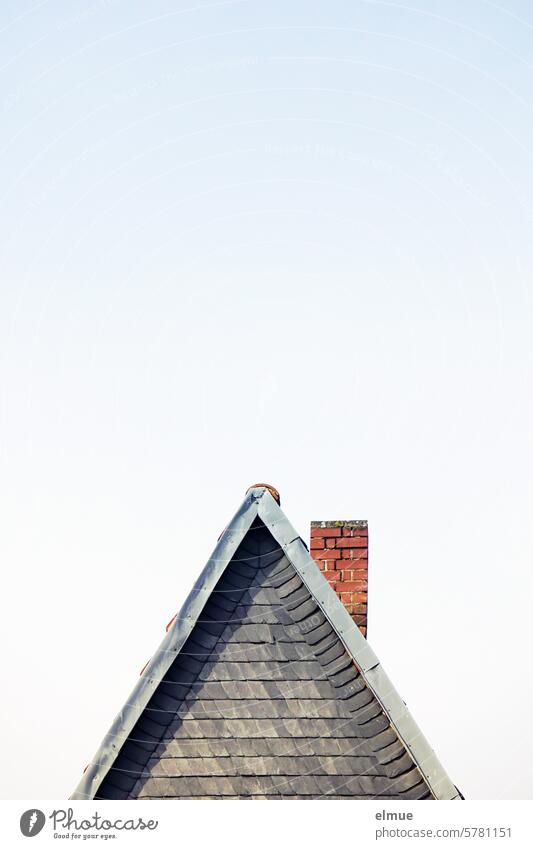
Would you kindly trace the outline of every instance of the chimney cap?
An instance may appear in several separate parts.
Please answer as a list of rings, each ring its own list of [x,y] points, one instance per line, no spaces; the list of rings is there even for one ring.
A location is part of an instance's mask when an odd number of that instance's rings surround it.
[[[251,489],[258,488],[263,488],[267,489],[278,504],[280,504],[280,496],[278,491],[273,486],[266,483],[255,483],[248,488],[246,492],[248,493]]]
[[[340,520],[322,521],[318,521],[311,521],[310,525],[313,528],[318,528],[322,527],[327,528],[336,527],[359,528],[364,528],[368,527],[368,520]]]

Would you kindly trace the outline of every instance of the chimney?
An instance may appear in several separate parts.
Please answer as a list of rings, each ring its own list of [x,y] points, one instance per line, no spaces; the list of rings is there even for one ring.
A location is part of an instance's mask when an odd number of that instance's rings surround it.
[[[365,637],[367,633],[368,550],[368,523],[364,520],[349,520],[345,521],[311,521],[311,538],[310,553]]]

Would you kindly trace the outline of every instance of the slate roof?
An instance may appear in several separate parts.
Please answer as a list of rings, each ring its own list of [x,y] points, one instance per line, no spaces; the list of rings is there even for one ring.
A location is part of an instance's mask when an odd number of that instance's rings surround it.
[[[73,798],[124,799],[248,798],[263,799],[372,798],[407,799],[459,798],[456,790],[388,680],[372,650],[311,558],[302,542],[266,488],[253,489],[218,544],[206,568],[75,791]]]

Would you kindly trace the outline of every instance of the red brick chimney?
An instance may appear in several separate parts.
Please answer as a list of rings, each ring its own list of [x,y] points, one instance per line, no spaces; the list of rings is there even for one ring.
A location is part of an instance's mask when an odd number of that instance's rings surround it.
[[[368,521],[349,520],[351,521],[311,521],[311,540],[310,553],[365,637],[367,633],[368,550]]]

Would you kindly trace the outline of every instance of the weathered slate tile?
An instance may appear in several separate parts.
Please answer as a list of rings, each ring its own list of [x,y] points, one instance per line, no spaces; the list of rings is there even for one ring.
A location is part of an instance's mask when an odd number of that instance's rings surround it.
[[[371,747],[378,755],[378,752],[393,744],[398,743],[398,737],[389,724],[385,729],[373,738],[370,742]]]
[[[294,622],[298,623],[310,616],[319,613],[319,610],[314,600],[307,593],[305,594],[298,591],[293,596],[300,596],[295,598],[292,603],[287,603],[284,607],[285,610],[289,611]]]
[[[343,702],[349,711],[359,715],[360,708],[367,707],[371,704],[376,704],[381,711],[378,704],[375,700],[371,692],[366,688],[356,694],[351,695],[344,699]]]
[[[259,572],[260,570],[267,579],[267,583],[274,586],[274,579],[288,571],[292,574],[296,574],[294,568],[286,556],[278,551],[269,557],[268,555],[261,559]]]
[[[258,568],[259,558],[255,555],[245,555],[233,560],[228,567],[227,574],[235,573],[238,577],[247,579],[248,586],[256,579]]]
[[[312,646],[320,644],[322,640],[335,636],[334,630],[321,612],[317,612],[301,625],[304,636],[307,643]]]
[[[325,667],[332,662],[340,658],[345,656],[351,663],[351,659],[347,654],[342,644],[337,640],[328,648],[317,654],[317,660]]]
[[[114,766],[108,771],[108,779],[113,786],[119,790],[124,791],[127,795],[133,788],[137,779],[137,774],[129,772],[120,767]]]
[[[270,587],[263,587],[259,585],[255,585],[244,592],[240,603],[243,605],[272,605],[277,606],[282,604],[280,597],[274,588]]]
[[[291,609],[299,605],[303,602],[312,598],[310,592],[305,584],[293,569],[291,580],[280,587],[276,587],[276,592],[286,608]],[[313,600],[316,606],[316,601]]]
[[[144,768],[150,755],[150,752],[134,743],[128,740],[121,749],[120,758],[124,758],[125,762],[131,762],[137,764],[137,768],[139,772]]]
[[[95,799],[101,799],[122,800],[127,799],[129,795],[127,791],[113,785],[109,779],[106,779],[104,786],[101,786],[95,796]]]
[[[202,626],[197,624],[195,627],[193,632],[195,641],[203,647],[208,649],[212,649],[216,644],[218,640],[217,636],[214,635],[204,630]],[[186,640],[185,647],[187,644]]]
[[[226,592],[215,589],[204,607],[204,611],[207,611],[209,615],[213,617],[215,610],[219,615],[222,610],[227,614],[232,614],[235,608],[235,601],[230,598]],[[242,598],[242,594],[239,599],[240,600]],[[218,616],[214,618],[220,618]]]
[[[351,711],[354,720],[359,725],[364,725],[368,724],[372,721],[375,721],[379,716],[383,717],[383,710],[380,704],[372,697],[371,701],[355,710]],[[387,725],[389,724],[387,720]]]
[[[136,724],[135,729],[138,734],[149,740],[158,740],[162,737],[163,729],[167,726],[154,722],[145,712]]]
[[[357,670],[352,666],[354,665],[348,663],[344,668],[339,668],[342,666],[336,660],[329,667],[323,667],[324,672],[335,688],[345,687],[348,683],[354,682],[358,675]]]
[[[410,770],[414,767],[414,763],[411,757],[407,752],[404,752],[393,760],[389,761],[384,767],[387,777],[394,778],[402,775]]]
[[[222,640],[229,643],[234,642],[260,643],[271,642],[277,639],[276,633],[273,627],[265,624],[251,624],[231,623],[222,630]]]
[[[160,687],[148,703],[146,710],[149,717],[152,711],[163,711],[171,715],[175,714],[182,702],[182,699],[169,695],[168,692],[164,692],[161,687]]]
[[[394,742],[387,746],[383,747],[375,752],[375,755],[380,764],[387,764],[405,754],[405,748],[403,743],[394,735],[395,739]]]

